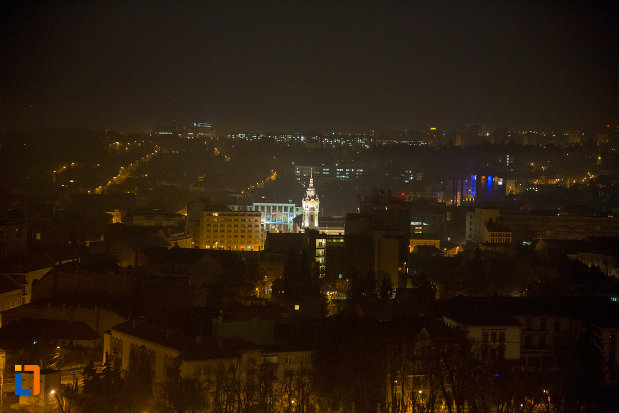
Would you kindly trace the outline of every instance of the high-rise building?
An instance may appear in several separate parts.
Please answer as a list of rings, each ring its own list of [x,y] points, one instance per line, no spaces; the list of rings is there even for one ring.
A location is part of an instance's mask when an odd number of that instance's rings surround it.
[[[303,211],[303,218],[302,227],[307,228],[318,229],[319,200],[314,187],[312,171],[310,171],[310,179],[309,184],[306,191],[306,194],[302,201]]]

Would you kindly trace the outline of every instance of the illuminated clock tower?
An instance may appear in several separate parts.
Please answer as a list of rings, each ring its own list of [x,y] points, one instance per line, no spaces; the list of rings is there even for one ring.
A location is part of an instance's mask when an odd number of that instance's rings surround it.
[[[318,229],[319,200],[314,187],[313,180],[313,175],[311,170],[310,172],[310,179],[309,184],[307,188],[305,196],[302,201],[303,211],[303,218],[302,227],[307,228]]]

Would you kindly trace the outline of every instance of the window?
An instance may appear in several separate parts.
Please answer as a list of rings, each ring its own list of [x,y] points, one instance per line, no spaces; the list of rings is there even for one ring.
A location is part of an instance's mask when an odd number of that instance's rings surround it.
[[[496,343],[497,339],[497,333],[493,331],[492,333],[491,331],[491,341],[492,343]]]
[[[482,335],[482,341],[483,343],[487,343],[488,341],[488,332],[483,332]]]
[[[505,332],[501,331],[500,333],[499,331],[499,342],[501,343],[505,343]]]

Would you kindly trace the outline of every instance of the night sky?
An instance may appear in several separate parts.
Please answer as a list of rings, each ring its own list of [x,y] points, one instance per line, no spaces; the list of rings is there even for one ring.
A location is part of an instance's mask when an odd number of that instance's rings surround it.
[[[259,131],[322,131],[379,128],[424,128],[430,124],[449,129],[471,121],[485,121],[490,127],[575,128],[595,127],[619,119],[619,8],[616,3],[588,2],[439,2],[398,3],[394,2],[288,2],[276,3],[102,2],[96,5],[83,2],[28,3],[14,2],[2,5],[0,128],[59,127],[111,128],[123,131],[143,131],[172,121],[213,121],[218,132],[236,130]]]

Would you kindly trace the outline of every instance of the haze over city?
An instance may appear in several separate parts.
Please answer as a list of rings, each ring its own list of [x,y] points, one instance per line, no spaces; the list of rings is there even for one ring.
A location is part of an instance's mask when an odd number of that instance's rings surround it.
[[[614,2],[479,2],[472,4],[453,2],[344,2],[333,4],[317,2],[187,2],[173,7],[167,2],[125,2],[94,4],[6,2],[3,6],[2,127],[92,127],[134,132],[149,130],[164,120],[216,119],[219,131],[317,132],[370,129],[419,129],[435,123],[449,129],[471,121],[484,121],[496,128],[588,128],[617,119],[618,11]]]

